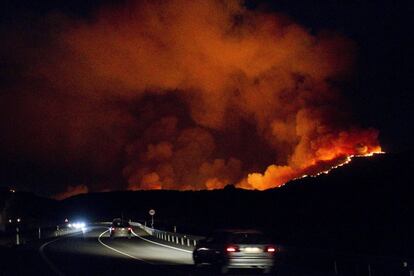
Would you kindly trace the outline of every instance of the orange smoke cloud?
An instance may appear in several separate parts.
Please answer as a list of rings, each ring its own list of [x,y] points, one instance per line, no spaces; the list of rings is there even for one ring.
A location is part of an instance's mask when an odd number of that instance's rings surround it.
[[[350,155],[367,154],[380,151],[376,130],[362,129],[352,124],[337,85],[348,78],[352,70],[354,46],[350,40],[332,32],[309,33],[307,29],[282,16],[246,10],[238,1],[175,0],[130,2],[123,7],[103,9],[96,14],[94,20],[78,23],[61,33],[60,43],[65,50],[60,54],[65,63],[38,68],[57,88],[91,96],[101,98],[117,98],[141,104],[148,97],[152,99],[170,96],[180,104],[170,103],[173,107],[161,108],[155,104],[136,114],[139,128],[136,140],[126,145],[127,163],[123,171],[130,189],[209,189],[220,188],[230,183],[237,183],[241,187],[261,190],[278,186],[311,170],[317,172],[320,164],[326,164]],[[270,162],[268,155],[274,156]]]
[[[311,141],[311,145],[306,145],[304,148],[300,147],[294,152],[287,166],[281,166],[273,165],[269,166],[263,174],[259,173],[253,173],[249,174],[246,181],[240,181],[239,186],[245,188],[262,190],[271,187],[278,187],[293,179],[306,175],[314,175],[328,171],[332,168],[350,161],[347,157],[358,155],[369,155],[375,153],[382,153],[381,148],[378,144],[377,139],[378,132],[374,130],[356,130],[349,132],[341,132],[335,137],[328,135],[328,137],[322,135],[318,139]]]
[[[75,186],[68,186],[67,190],[54,196],[54,199],[58,200],[62,200],[76,195],[88,193],[89,190],[87,186],[85,185],[79,185]]]

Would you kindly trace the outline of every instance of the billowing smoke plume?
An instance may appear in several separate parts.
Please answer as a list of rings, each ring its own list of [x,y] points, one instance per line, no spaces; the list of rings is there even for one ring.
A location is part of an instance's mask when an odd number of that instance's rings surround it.
[[[128,146],[128,153],[131,161],[129,165],[125,168],[124,173],[129,180],[129,189],[207,189],[220,188],[229,183],[233,183],[242,177],[241,165],[241,161],[234,158],[222,159],[215,157],[217,149],[213,136],[206,129],[199,127],[186,128],[181,130],[177,128],[177,118],[173,117],[164,117],[146,130],[142,138],[132,145]]]
[[[86,97],[100,104],[115,101],[122,101],[121,111],[104,113],[109,117],[98,122],[105,128],[106,120],[112,125],[126,116],[121,138],[114,140],[122,144],[126,154],[125,165],[122,173],[127,180],[129,189],[205,189],[221,188],[230,183],[253,189],[264,189],[278,186],[305,173],[315,173],[346,156],[380,151],[376,130],[362,129],[352,123],[347,111],[347,105],[339,92],[341,83],[349,77],[352,69],[354,44],[342,36],[329,32],[314,34],[284,16],[247,10],[237,1],[132,1],[121,7],[102,8],[91,20],[65,23],[65,28],[58,32],[56,44],[46,62],[32,66],[31,73],[41,75],[57,91],[64,91],[65,97]],[[111,127],[107,134],[111,137],[116,136],[117,127]],[[105,162],[105,153],[101,152],[98,162]],[[93,138],[100,144],[102,137],[97,135]]]

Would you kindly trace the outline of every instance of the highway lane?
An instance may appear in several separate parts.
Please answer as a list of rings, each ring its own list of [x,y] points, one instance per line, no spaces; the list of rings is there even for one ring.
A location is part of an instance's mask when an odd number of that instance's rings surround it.
[[[128,273],[132,272],[144,275],[193,275],[193,265],[191,253],[185,252],[154,244],[146,241],[138,237],[134,237],[130,239],[124,238],[117,238],[113,239],[109,238],[107,228],[103,227],[94,227],[83,233],[50,241],[40,247],[39,252],[42,255],[45,262],[49,267],[51,272],[62,275],[117,275],[124,272]],[[136,228],[135,232],[140,236],[144,236],[147,234]]]
[[[129,240],[124,238],[114,239],[109,238],[109,231],[102,232],[98,239],[101,244],[110,249],[116,252],[147,263],[155,265],[164,265],[177,266],[175,265],[191,266],[194,264],[192,258],[192,252],[189,250],[184,251],[184,250],[170,246],[166,246],[162,244],[153,242],[144,238],[148,235],[139,229],[134,229],[134,237]]]
[[[215,275],[217,274],[213,268],[196,268],[193,263],[191,250],[185,250],[168,245],[162,244],[148,239],[148,234],[138,228],[134,228],[134,235],[131,239],[123,238],[117,238],[111,239],[106,227],[93,227],[88,231],[78,234],[49,241],[40,247],[39,252],[43,257],[44,263],[48,265],[50,273],[57,275],[120,275],[124,273],[133,273],[137,275],[185,275],[189,276],[194,275]],[[241,272],[236,272],[229,275],[239,275]],[[248,275],[255,275],[251,271]]]
[[[130,239],[124,238],[110,239],[107,227],[90,227],[87,231],[35,243],[25,245],[12,250],[3,258],[5,265],[0,265],[0,275],[119,275],[132,273],[136,275],[188,275],[217,275],[212,267],[196,268],[193,264],[191,251],[175,248],[169,245],[164,245],[148,239],[148,235],[139,228],[134,229],[135,236]],[[317,274],[293,272],[290,270],[277,274],[281,276],[306,275],[328,275],[326,274]],[[258,271],[234,271],[229,275],[238,275],[243,274],[254,275]]]

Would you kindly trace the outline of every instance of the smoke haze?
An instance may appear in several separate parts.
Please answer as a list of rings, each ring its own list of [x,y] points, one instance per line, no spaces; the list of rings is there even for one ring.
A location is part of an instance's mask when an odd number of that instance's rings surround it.
[[[89,171],[92,179],[89,190],[116,189],[216,189],[232,183],[244,188],[261,190],[276,187],[304,174],[315,173],[337,163],[346,156],[380,151],[376,130],[359,128],[348,112],[349,107],[341,93],[341,84],[352,76],[355,45],[345,37],[328,31],[312,33],[285,16],[248,10],[238,1],[178,1],[132,1],[120,6],[103,7],[87,20],[69,19],[55,14],[36,28],[47,30],[37,37],[39,44],[29,51],[20,37],[3,48],[3,55],[16,45],[26,48],[6,58],[18,69],[19,78],[3,87],[4,110],[8,111],[14,121],[2,120],[2,128],[17,123],[15,131],[5,136],[6,146],[14,144],[20,154],[45,162],[56,163],[74,170]],[[108,173],[123,177],[126,183],[115,186],[108,181],[102,181]],[[15,142],[28,134],[32,137],[29,141]],[[88,186],[79,185],[80,192],[88,192]],[[69,193],[79,189],[70,186]]]

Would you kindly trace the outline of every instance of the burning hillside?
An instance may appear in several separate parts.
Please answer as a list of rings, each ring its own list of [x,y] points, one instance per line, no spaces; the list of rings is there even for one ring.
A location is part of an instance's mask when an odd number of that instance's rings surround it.
[[[123,6],[102,8],[88,21],[65,19],[59,32],[54,33],[42,60],[34,59],[27,75],[42,79],[42,100],[30,94],[24,96],[34,113],[59,115],[36,121],[31,127],[60,133],[66,139],[52,139],[41,130],[35,142],[37,155],[41,156],[51,148],[69,164],[81,161],[100,176],[118,165],[128,183],[126,189],[208,189],[221,188],[231,182],[248,189],[265,189],[279,186],[288,181],[306,174],[314,174],[341,163],[350,155],[367,155],[381,151],[376,130],[362,128],[353,122],[348,111],[346,100],[340,93],[342,83],[348,81],[352,71],[354,47],[353,42],[340,35],[326,31],[315,34],[282,15],[248,10],[237,1],[176,1],[132,1]],[[121,188],[93,184],[92,190]]]

